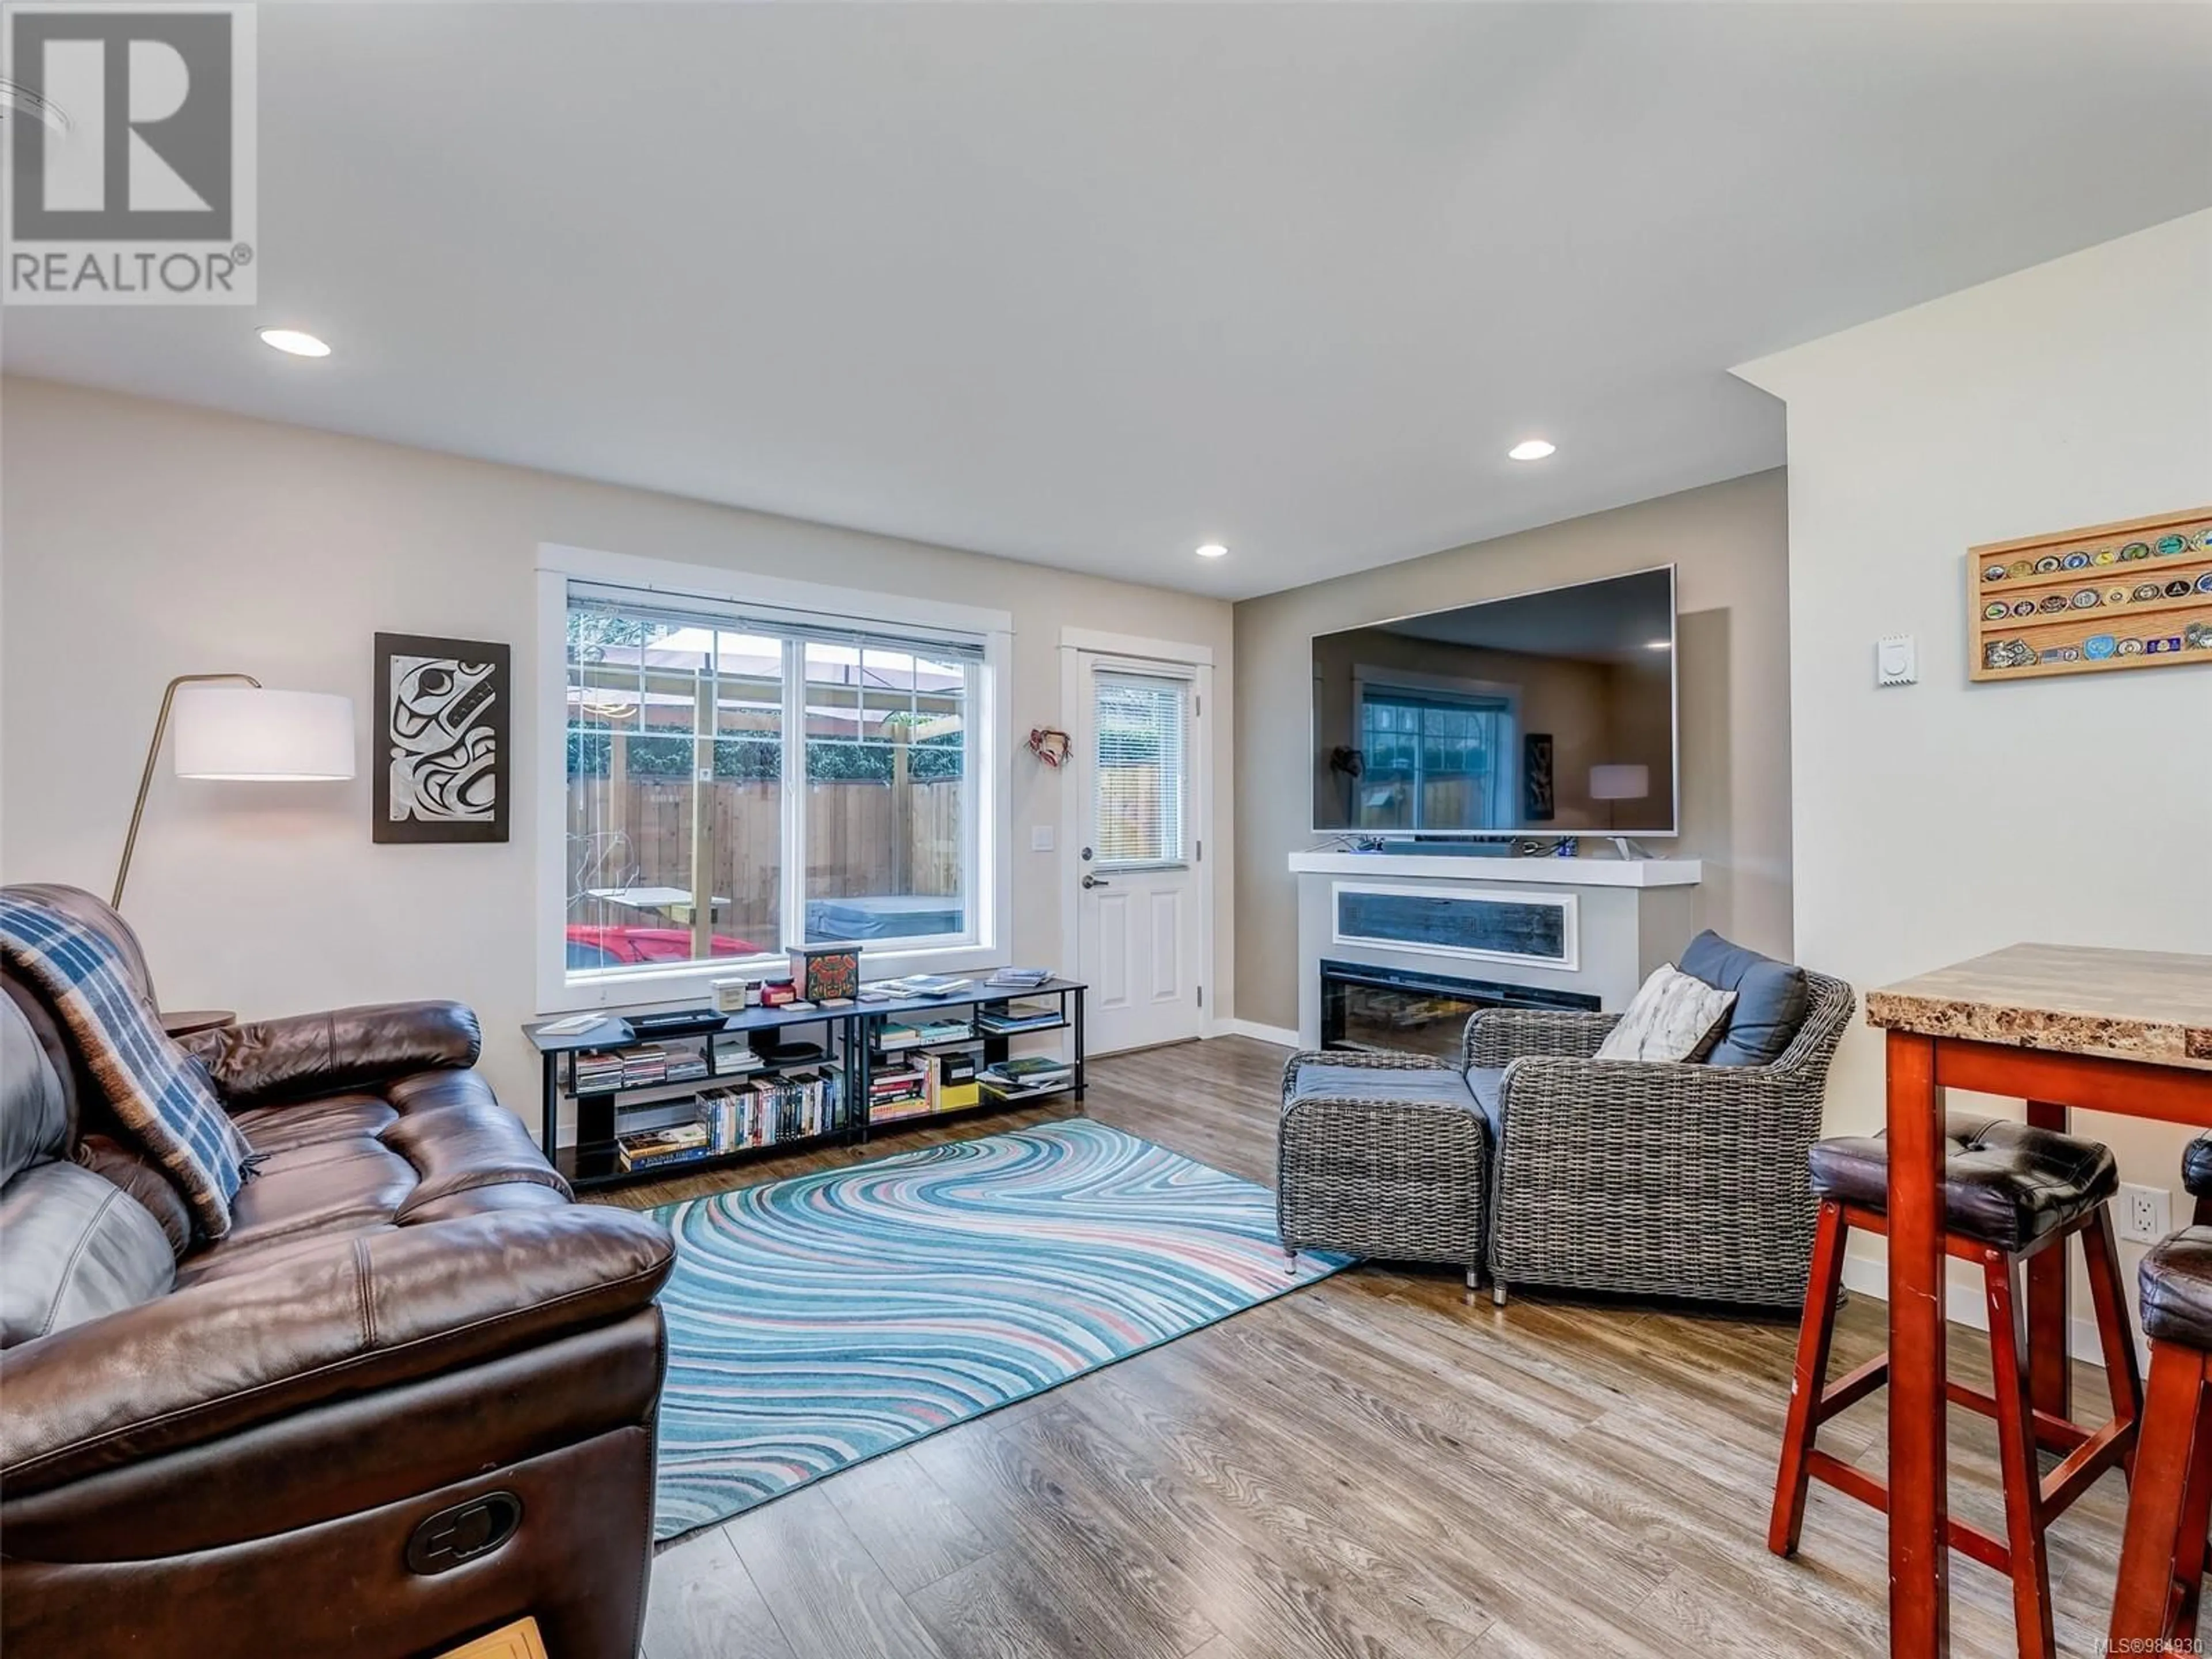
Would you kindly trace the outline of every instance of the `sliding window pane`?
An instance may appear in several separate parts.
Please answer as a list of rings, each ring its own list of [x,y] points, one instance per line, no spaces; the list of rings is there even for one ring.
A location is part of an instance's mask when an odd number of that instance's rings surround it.
[[[744,956],[776,950],[781,827],[781,642],[720,632],[707,623],[574,603],[568,623],[568,965],[572,974]]]
[[[805,937],[811,942],[853,941],[879,946],[963,936],[969,931],[965,872],[970,837],[967,765],[971,674],[968,665],[858,641],[850,645],[806,644],[805,814],[807,847]]]
[[[718,931],[767,953],[781,949],[785,667],[789,647],[780,638],[724,630],[718,635],[715,719],[709,825],[715,876]]]

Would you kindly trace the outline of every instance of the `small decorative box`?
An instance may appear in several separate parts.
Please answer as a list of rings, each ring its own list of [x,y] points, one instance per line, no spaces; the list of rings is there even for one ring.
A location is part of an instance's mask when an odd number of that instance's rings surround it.
[[[852,1000],[857,996],[859,987],[859,952],[850,946],[799,946],[790,951],[791,977],[801,1000],[817,1002],[830,1000]]]

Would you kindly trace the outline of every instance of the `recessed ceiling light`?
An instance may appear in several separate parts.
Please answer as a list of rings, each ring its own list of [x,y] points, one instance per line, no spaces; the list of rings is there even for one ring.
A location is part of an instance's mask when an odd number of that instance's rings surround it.
[[[1654,651],[1666,651],[1671,649],[1673,641],[1669,639],[1656,639],[1646,641],[1646,648]]]
[[[1556,445],[1540,439],[1529,439],[1518,443],[1508,452],[1510,459],[1518,461],[1539,460],[1553,455],[1556,450]]]
[[[258,338],[272,348],[289,355],[314,358],[326,357],[331,354],[330,346],[316,336],[301,331],[282,328],[264,328],[258,331]]]
[[[1225,556],[1229,550],[1225,545],[1217,543],[1208,543],[1195,548],[1196,556],[1205,558],[1215,559]]]

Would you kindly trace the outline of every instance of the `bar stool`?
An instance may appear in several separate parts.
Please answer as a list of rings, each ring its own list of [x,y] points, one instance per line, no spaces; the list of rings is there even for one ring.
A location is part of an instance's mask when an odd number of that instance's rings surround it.
[[[2193,1224],[2201,1227],[2212,1225],[2212,1132],[2197,1137],[2185,1151],[2183,1169],[2185,1186],[2195,1200]]]
[[[2150,1352],[2147,1402],[2135,1464],[2109,1646],[2111,1653],[2194,1652],[2209,1524],[2212,1524],[2212,1226],[2197,1225],[2171,1237],[2148,1252],[2140,1267],[2143,1322]]]
[[[1988,1300],[1995,1395],[1948,1382],[1947,1399],[1996,1420],[2008,1525],[2002,1540],[1952,1518],[1949,1547],[2011,1577],[2022,1659],[2050,1659],[2056,1654],[2045,1530],[2109,1468],[2130,1462],[2142,1398],[2108,1201],[2117,1190],[2118,1171],[2109,1150],[2095,1143],[2009,1121],[1949,1116],[1944,1191],[1947,1255],[1982,1266]],[[1820,1425],[1887,1383],[1886,1352],[1823,1389],[1838,1304],[1845,1243],[1853,1227],[1887,1236],[1887,1143],[1880,1138],[1842,1138],[1817,1142],[1811,1153],[1812,1188],[1821,1200],[1768,1540],[1773,1553],[1790,1557],[1799,1547],[1809,1482],[1814,1479],[1881,1510],[1888,1507],[1885,1481],[1817,1449]],[[2017,1274],[2022,1262],[2081,1236],[2112,1401],[2113,1419],[2097,1431],[2033,1408],[2027,1374],[2024,1314]],[[2038,1446],[2063,1454],[2047,1478],[2038,1468]]]

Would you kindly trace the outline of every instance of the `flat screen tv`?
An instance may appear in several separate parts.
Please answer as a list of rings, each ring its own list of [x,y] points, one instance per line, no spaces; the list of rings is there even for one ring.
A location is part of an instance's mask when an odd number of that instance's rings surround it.
[[[1316,833],[1468,840],[1505,836],[1673,836],[1678,832],[1674,569],[1668,566],[1317,635],[1313,639],[1313,828]]]

